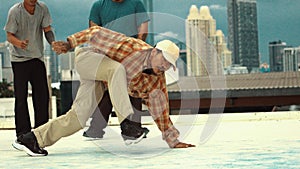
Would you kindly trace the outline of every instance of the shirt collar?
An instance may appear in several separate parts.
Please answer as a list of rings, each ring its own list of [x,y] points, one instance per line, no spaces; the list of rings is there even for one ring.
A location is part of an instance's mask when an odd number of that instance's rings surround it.
[[[148,52],[149,51],[145,52],[145,56],[146,54],[145,59],[143,63],[143,70],[147,69],[151,69],[151,68],[148,61],[149,61],[151,52],[150,51]]]

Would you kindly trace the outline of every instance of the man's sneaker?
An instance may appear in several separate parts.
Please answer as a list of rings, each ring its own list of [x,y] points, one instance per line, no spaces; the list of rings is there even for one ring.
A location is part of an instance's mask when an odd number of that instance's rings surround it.
[[[143,130],[145,134],[143,138],[147,138],[147,134],[149,133],[149,129],[145,127],[142,127],[142,131]]]
[[[22,148],[23,152],[24,150],[28,155],[33,156],[47,156],[48,154],[49,153],[45,150],[39,147],[37,140],[33,132],[28,132],[28,133],[20,135],[17,139],[17,141],[20,145],[24,146]]]
[[[18,150],[21,151],[25,148],[24,147],[18,140],[15,140],[12,144],[13,147]]]
[[[136,144],[137,143],[141,141],[145,135],[145,133],[142,128],[135,126],[130,120],[126,119],[121,123],[121,134],[126,145]]]
[[[91,141],[103,139],[103,135],[96,135],[98,136],[94,135],[96,136],[89,134],[85,131],[83,134],[83,137],[85,137],[85,141]]]

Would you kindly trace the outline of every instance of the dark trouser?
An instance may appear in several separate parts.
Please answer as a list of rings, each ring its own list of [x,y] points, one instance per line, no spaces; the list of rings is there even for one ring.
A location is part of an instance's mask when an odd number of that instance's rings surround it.
[[[104,133],[103,129],[106,127],[109,119],[109,117],[112,111],[113,106],[111,102],[108,90],[106,90],[97,108],[91,117],[92,117],[92,119],[90,123],[90,126],[86,132],[89,136],[98,137],[102,136]],[[134,113],[130,119],[128,120],[134,121],[137,126],[141,127],[141,113],[140,113],[142,109],[142,99],[138,98],[135,98],[130,96],[130,100],[132,105],[133,105]]]
[[[27,100],[28,92],[28,82],[30,82],[32,89],[32,96],[34,112],[34,119],[35,123],[34,128],[36,128],[44,123],[48,122],[49,116],[48,110],[49,104],[49,92],[47,83],[47,79],[45,65],[41,60],[37,59],[33,59],[28,61],[22,62],[12,62],[13,73],[14,77],[14,83],[15,105],[15,119],[16,135],[19,136],[23,134],[31,131],[31,125],[29,113]]]

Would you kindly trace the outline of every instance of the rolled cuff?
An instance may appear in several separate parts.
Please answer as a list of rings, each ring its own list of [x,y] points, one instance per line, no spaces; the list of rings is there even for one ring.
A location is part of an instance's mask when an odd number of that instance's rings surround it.
[[[69,43],[71,48],[74,48],[78,45],[75,37],[73,36],[75,35],[72,35],[68,37],[67,40]]]
[[[178,130],[173,126],[171,127],[165,131],[163,133],[163,140],[165,140],[169,146],[170,148],[174,148],[179,142],[180,141],[176,138],[178,138],[180,134]]]

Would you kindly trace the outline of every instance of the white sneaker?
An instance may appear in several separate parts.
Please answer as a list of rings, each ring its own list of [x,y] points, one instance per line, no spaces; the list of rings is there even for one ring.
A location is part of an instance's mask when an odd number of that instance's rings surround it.
[[[124,135],[122,135],[125,145],[128,146],[130,145],[139,143],[144,137],[146,135],[144,132],[140,137],[136,138],[129,137]]]
[[[18,150],[21,151],[24,149],[24,145],[23,145],[16,140],[12,143],[12,145],[13,147]]]

